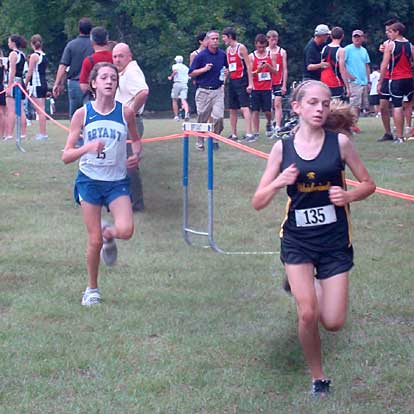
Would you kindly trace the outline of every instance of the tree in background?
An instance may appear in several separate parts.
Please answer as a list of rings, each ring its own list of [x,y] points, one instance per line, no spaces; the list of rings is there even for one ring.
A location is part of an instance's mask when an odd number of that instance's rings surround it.
[[[409,8],[411,1],[385,0],[364,0],[332,1],[322,0],[315,2],[307,0],[252,0],[248,2],[241,0],[195,0],[189,4],[187,0],[103,0],[99,1],[79,0],[19,0],[2,0],[0,4],[2,12],[0,16],[0,31],[2,48],[7,51],[7,37],[12,33],[19,33],[28,38],[35,33],[41,33],[51,64],[51,77],[55,75],[64,46],[68,40],[76,36],[78,20],[83,16],[89,16],[96,25],[106,26],[111,39],[128,43],[144,71],[152,92],[146,108],[156,110],[168,108],[170,86],[166,79],[174,56],[182,55],[186,58],[197,46],[193,40],[198,32],[214,28],[220,30],[227,26],[234,26],[242,42],[251,50],[256,33],[266,33],[270,28],[279,31],[281,46],[287,49],[289,60],[289,81],[300,80],[304,46],[313,34],[314,27],[320,23],[343,26],[346,34],[346,43],[350,43],[350,32],[359,27],[367,32],[367,48],[374,63],[379,61],[378,45],[385,39],[383,22],[392,17],[398,16],[407,27],[410,41],[414,28],[414,8]]]

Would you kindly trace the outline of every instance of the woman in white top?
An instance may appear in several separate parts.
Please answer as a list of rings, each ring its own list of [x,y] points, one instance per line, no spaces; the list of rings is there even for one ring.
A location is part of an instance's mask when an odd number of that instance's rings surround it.
[[[25,84],[29,91],[32,98],[40,108],[35,107],[39,122],[39,132],[36,136],[36,140],[46,140],[48,137],[46,130],[45,101],[47,90],[46,71],[48,63],[46,55],[42,50],[43,44],[41,36],[37,34],[32,36],[31,41],[31,46],[34,52],[30,55],[28,70],[25,80]]]

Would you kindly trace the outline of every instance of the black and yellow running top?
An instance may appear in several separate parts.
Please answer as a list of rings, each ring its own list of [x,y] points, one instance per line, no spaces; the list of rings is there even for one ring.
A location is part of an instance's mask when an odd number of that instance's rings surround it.
[[[341,207],[334,206],[329,200],[329,189],[333,186],[339,186],[345,189],[345,165],[341,157],[337,133],[326,131],[324,141],[320,153],[312,160],[302,159],[297,153],[294,146],[294,135],[283,140],[283,155],[281,167],[281,172],[294,163],[300,172],[295,184],[287,186],[287,193],[289,197],[286,209],[286,215],[281,226],[280,237],[284,240],[310,250],[323,251],[333,250],[351,245],[351,227],[349,213],[349,206]]]

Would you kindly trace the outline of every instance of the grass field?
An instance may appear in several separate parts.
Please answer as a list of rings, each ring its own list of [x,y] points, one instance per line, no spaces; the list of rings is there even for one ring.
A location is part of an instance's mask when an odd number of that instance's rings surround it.
[[[278,255],[244,256],[222,255],[184,244],[181,234],[181,141],[146,143],[142,167],[146,212],[135,215],[136,231],[132,241],[119,243],[119,263],[112,269],[101,267],[100,285],[104,303],[88,310],[80,306],[81,295],[86,285],[85,258],[86,235],[80,213],[72,198],[72,185],[77,165],[64,166],[60,158],[66,134],[49,123],[49,142],[25,141],[26,154],[17,152],[13,142],[0,142],[0,249],[0,414],[95,413],[269,413],[408,414],[414,412],[414,392],[413,203],[376,194],[366,201],[352,205],[353,228],[356,265],[351,275],[350,308],[348,322],[342,332],[322,335],[325,371],[333,379],[334,391],[327,401],[315,402],[309,396],[310,382],[296,334],[295,302],[280,289],[283,272]],[[215,158],[215,237],[220,248],[236,251],[278,251],[278,229],[286,200],[283,194],[259,214],[249,205],[266,161],[223,145]],[[363,133],[356,137],[358,148],[378,186],[413,194],[414,143],[399,145],[375,142],[382,132],[377,119],[362,119]],[[207,223],[206,154],[197,152],[191,142],[190,165],[190,225],[201,229]],[[146,120],[146,138],[179,132],[179,124],[169,120]],[[272,144],[263,138],[253,146],[269,153]]]

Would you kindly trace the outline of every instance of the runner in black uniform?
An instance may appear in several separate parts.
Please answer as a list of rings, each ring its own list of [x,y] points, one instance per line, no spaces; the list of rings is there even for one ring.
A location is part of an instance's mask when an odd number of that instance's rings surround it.
[[[383,58],[380,69],[380,76],[377,87],[380,92],[383,88],[382,86],[384,82],[389,82],[389,91],[393,105],[393,116],[396,129],[396,136],[393,142],[400,143],[404,142],[403,134],[404,130],[404,119],[403,100],[406,96],[407,102],[405,110],[408,114],[408,128],[410,131],[413,92],[414,88],[412,70],[414,50],[413,46],[403,35],[405,27],[402,23],[398,22],[391,25],[389,29],[390,40],[385,47]]]
[[[8,84],[11,85],[14,81],[23,85],[23,73],[26,60],[25,54],[20,49],[27,47],[27,41],[21,36],[13,33],[8,40],[8,46],[11,50],[9,56],[8,79]],[[7,117],[6,134],[5,139],[13,139],[13,134],[15,123],[15,110],[14,89],[8,91],[6,96],[7,112]],[[23,101],[25,96],[22,92],[21,117],[21,135],[23,139],[26,135],[26,118],[23,106]]]
[[[4,91],[4,83],[5,69],[6,65],[5,64],[5,59],[7,62],[7,58],[4,58],[3,52],[0,48],[0,92],[4,92],[0,94],[0,139],[4,138],[5,125],[6,119],[6,95]]]
[[[27,87],[32,98],[40,108],[35,107],[38,116],[39,124],[39,132],[36,136],[36,140],[47,140],[48,136],[46,130],[45,102],[47,91],[46,71],[48,64],[48,60],[46,54],[43,52],[42,47],[43,43],[40,34],[32,35],[31,44],[34,52],[30,57],[29,62],[29,66],[25,81],[26,87]]]
[[[375,185],[362,162],[351,140],[346,135],[332,132],[324,128],[334,129],[332,122],[339,114],[329,118],[331,94],[328,87],[320,82],[311,80],[304,82],[295,89],[292,99],[292,107],[300,117],[299,127],[292,137],[277,142],[272,149],[266,168],[252,202],[255,209],[259,210],[267,206],[280,189],[287,187],[289,198],[286,216],[281,227],[281,256],[297,306],[299,337],[312,378],[312,395],[324,397],[329,391],[330,381],[326,379],[322,366],[320,341],[318,325],[319,321],[327,330],[334,331],[341,329],[345,322],[348,303],[348,274],[353,264],[353,256],[349,218],[349,203],[364,199],[375,190]],[[348,191],[345,186],[344,175],[345,164],[349,166],[359,183],[354,189]],[[352,126],[352,116],[349,112],[348,128]]]

